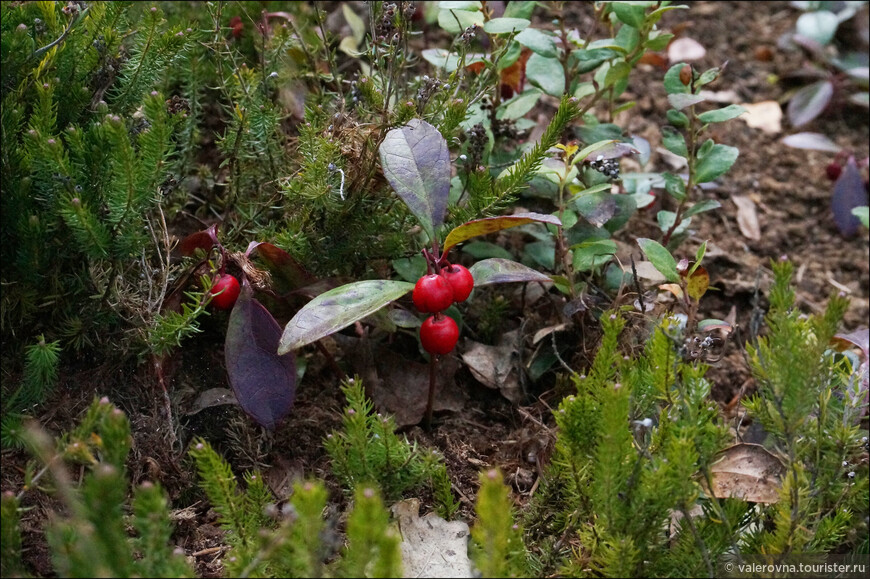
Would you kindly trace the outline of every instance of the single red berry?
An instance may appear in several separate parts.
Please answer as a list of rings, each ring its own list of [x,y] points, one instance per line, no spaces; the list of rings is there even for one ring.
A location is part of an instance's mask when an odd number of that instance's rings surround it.
[[[215,307],[222,310],[232,309],[240,293],[240,286],[238,281],[234,276],[227,274],[222,274],[209,291],[213,297],[211,303]]]
[[[453,302],[462,302],[466,300],[472,292],[474,285],[474,280],[472,275],[468,269],[461,265],[452,264],[441,270],[441,274],[449,283],[453,291]]]
[[[453,289],[446,279],[439,275],[435,274],[429,274],[421,277],[416,284],[412,294],[412,301],[419,311],[426,313],[436,313],[444,310],[450,306],[453,302]]]
[[[835,181],[839,178],[842,171],[842,167],[837,161],[833,161],[826,166],[826,175],[830,181]]]
[[[425,320],[421,326],[420,331],[420,337],[423,348],[431,354],[436,354],[443,355],[452,351],[457,343],[459,335],[459,330],[457,324],[451,317],[442,315],[440,316],[432,316]]]

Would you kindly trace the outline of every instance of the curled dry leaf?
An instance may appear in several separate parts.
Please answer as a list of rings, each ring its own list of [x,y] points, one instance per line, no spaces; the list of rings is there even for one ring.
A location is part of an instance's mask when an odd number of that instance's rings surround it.
[[[463,360],[475,378],[484,385],[490,388],[499,390],[505,398],[513,402],[519,402],[521,397],[521,390],[515,358],[517,332],[510,332],[503,337],[502,345],[496,346],[487,345],[467,340],[468,348],[462,355]]]
[[[732,199],[737,207],[738,211],[736,219],[739,228],[744,237],[754,241],[761,240],[761,234],[755,202],[749,196],[733,196]]]
[[[770,504],[778,502],[782,476],[785,468],[780,460],[761,445],[745,443],[740,443],[724,450],[719,461],[712,465],[712,494],[718,498],[735,498],[751,502]]]

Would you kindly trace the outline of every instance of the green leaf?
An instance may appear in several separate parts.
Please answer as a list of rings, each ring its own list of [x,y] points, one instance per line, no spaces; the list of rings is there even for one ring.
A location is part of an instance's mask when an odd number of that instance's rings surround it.
[[[565,89],[565,82],[564,71],[561,63],[558,59],[544,57],[539,54],[535,53],[531,55],[526,64],[526,72],[527,78],[531,84],[538,87],[546,93],[553,96],[561,96]]]
[[[691,94],[676,93],[678,94],[669,94],[667,98],[672,107],[678,111],[707,100],[706,96]]]
[[[392,263],[394,270],[406,281],[414,283],[426,272],[426,260],[420,253],[411,257],[406,257],[394,259]]]
[[[555,244],[552,238],[546,240],[533,242],[525,244],[523,248],[524,261],[530,259],[546,269],[552,271],[555,266]]]
[[[707,239],[701,245],[696,252],[695,257],[695,262],[688,272],[690,276],[701,264],[706,253],[707,245]]]
[[[367,280],[344,285],[319,295],[297,312],[285,327],[278,348],[278,355],[303,347],[340,330],[370,315],[391,302],[401,297],[413,289],[414,283],[391,280]]]
[[[526,29],[531,23],[528,19],[518,18],[500,17],[502,18],[494,18],[486,22],[483,28],[487,34],[509,34],[515,32],[519,32]]]
[[[676,266],[676,261],[668,250],[656,241],[646,238],[639,238],[637,242],[647,258],[658,271],[669,281],[675,283],[680,283],[680,278]]]
[[[449,73],[454,71],[458,68],[460,61],[459,55],[448,51],[442,48],[430,48],[422,51],[422,55],[425,60],[434,66],[442,68]],[[477,54],[467,54],[465,64],[467,65],[479,62],[484,62],[484,56]]]
[[[428,123],[419,119],[412,119],[407,125],[389,131],[380,146],[379,153],[385,176],[392,187],[417,218],[431,239],[435,238],[435,229],[442,224],[450,188],[450,158],[446,141],[437,129]]]
[[[852,209],[851,213],[859,219],[865,228],[870,228],[870,225],[867,224],[870,223],[870,207],[866,206],[862,206],[860,207],[856,207]]]
[[[716,110],[705,112],[698,115],[699,120],[704,123],[715,123],[727,121],[735,118],[746,112],[746,108],[733,104],[726,107]]]
[[[451,34],[460,34],[467,28],[475,24],[482,27],[484,23],[484,15],[479,11],[470,11],[463,9],[442,9],[438,15],[438,23],[441,28]]]
[[[682,62],[671,66],[664,76],[664,86],[668,95],[679,94],[686,94],[690,93],[690,87],[684,84],[680,79],[680,72],[686,64]]]
[[[716,80],[720,76],[721,72],[721,67],[715,67],[704,72],[695,80],[694,85],[695,88],[698,89]]]
[[[684,218],[689,217],[704,212],[716,209],[721,207],[721,203],[715,200],[703,200],[689,207],[683,214]]]
[[[662,174],[665,182],[665,189],[672,197],[678,201],[683,201],[686,197],[685,182],[681,176],[666,172]]]
[[[701,156],[699,150],[699,157],[695,167],[695,182],[699,184],[713,181],[714,180],[729,170],[738,157],[739,151],[737,148],[720,144],[715,144],[707,154]]]
[[[556,216],[534,213],[519,213],[508,216],[501,216],[469,221],[453,229],[447,236],[443,244],[442,253],[446,254],[455,245],[473,237],[487,234],[509,228],[536,222],[547,223],[558,225],[562,224]]]
[[[639,29],[643,26],[645,19],[645,13],[646,3],[636,2],[621,2],[618,1],[609,3],[610,8],[619,20],[624,23],[635,28]]]
[[[539,3],[535,1],[524,0],[522,1],[512,1],[507,4],[503,16],[510,18],[517,18],[530,19],[535,7]]]
[[[600,240],[581,243],[572,247],[573,253],[573,267],[577,272],[590,271],[599,266],[606,264],[618,250],[615,241],[609,240]]]
[[[675,36],[674,34],[668,33],[660,30],[650,31],[649,38],[645,44],[646,49],[654,52],[664,50]]]
[[[497,119],[509,119],[513,120],[521,118],[533,108],[538,101],[541,95],[541,91],[536,89],[530,89],[503,104],[496,112]]]
[[[515,261],[493,258],[477,262],[469,268],[474,280],[475,287],[498,283],[519,282],[550,282],[551,278],[546,275]]]
[[[610,67],[605,76],[604,89],[613,86],[614,97],[620,95],[626,90],[630,73],[633,68],[627,63],[621,60]]]
[[[669,126],[662,127],[663,145],[670,152],[685,158],[688,158],[689,155],[684,136],[679,132]]]
[[[482,241],[476,241],[465,244],[461,250],[478,260],[489,258],[500,258],[509,260],[513,260],[514,256],[508,251],[500,245],[494,243]]]
[[[526,28],[513,38],[517,42],[543,57],[554,58],[558,56],[557,48],[553,37],[535,28]]]
[[[823,46],[829,44],[832,40],[840,23],[838,17],[834,13],[827,10],[817,10],[819,11],[806,12],[799,16],[796,23],[796,30],[798,34],[811,39]]]

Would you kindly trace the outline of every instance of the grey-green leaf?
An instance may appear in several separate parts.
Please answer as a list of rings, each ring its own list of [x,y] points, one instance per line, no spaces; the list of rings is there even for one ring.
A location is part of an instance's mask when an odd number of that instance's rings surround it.
[[[729,170],[738,157],[739,151],[737,148],[720,144],[715,144],[709,152],[704,155],[699,157],[695,167],[695,183],[702,183],[711,182]]]
[[[475,287],[498,283],[519,282],[547,282],[552,281],[550,277],[536,270],[517,262],[498,258],[492,258],[477,262],[469,268],[474,280]]]
[[[715,123],[727,121],[735,118],[746,112],[746,108],[733,104],[723,108],[699,114],[698,119],[704,123]]]
[[[385,176],[394,190],[408,206],[432,239],[436,228],[442,224],[449,194],[450,184],[450,158],[446,141],[435,127],[420,119],[412,119],[407,125],[389,131],[380,146],[379,153]]]
[[[530,83],[540,88],[545,92],[553,96],[561,96],[565,89],[565,83],[564,70],[561,63],[556,58],[547,58],[536,53],[531,55],[526,65],[526,74]]]
[[[535,28],[526,28],[519,33],[515,38],[516,41],[536,53],[548,58],[555,58],[558,54],[554,39],[549,35]]]
[[[362,319],[402,296],[413,289],[414,283],[391,280],[367,280],[341,286],[319,295],[297,312],[295,316],[286,325],[278,347],[278,353],[283,354],[302,347],[338,331]]]
[[[489,34],[507,34],[521,31],[527,28],[531,23],[528,19],[520,18],[508,18],[502,17],[500,18],[494,18],[486,22],[483,27],[485,32]]]
[[[669,281],[675,283],[679,283],[680,279],[676,266],[676,261],[669,251],[663,246],[654,240],[646,238],[639,238],[637,242],[647,258],[658,271]]]

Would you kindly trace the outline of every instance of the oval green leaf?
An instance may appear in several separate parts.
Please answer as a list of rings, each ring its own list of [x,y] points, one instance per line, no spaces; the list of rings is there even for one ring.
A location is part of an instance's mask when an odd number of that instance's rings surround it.
[[[537,53],[533,53],[530,57],[526,64],[526,74],[530,83],[539,88],[549,95],[558,97],[562,96],[565,90],[565,81],[564,70],[560,61],[555,58],[547,58]]]
[[[550,277],[536,270],[517,262],[498,258],[492,258],[475,263],[469,270],[473,276],[476,287],[498,283],[521,282],[548,282],[552,281]]]
[[[467,222],[453,229],[447,236],[444,242],[442,251],[445,255],[454,246],[470,238],[491,233],[505,229],[535,222],[549,223],[555,225],[561,225],[560,221],[556,216],[536,213],[519,213],[515,215],[486,218]]]
[[[723,108],[702,113],[697,116],[699,120],[704,123],[715,123],[727,121],[735,118],[746,112],[746,109],[739,105],[733,104]]]
[[[432,239],[436,228],[442,224],[450,189],[450,160],[447,142],[437,129],[425,121],[414,118],[407,125],[389,131],[380,146],[379,153],[385,176],[394,190],[406,204]]]
[[[527,28],[532,23],[527,19],[519,18],[500,17],[502,18],[494,18],[488,21],[484,25],[484,31],[488,34],[507,34],[521,31]]]
[[[716,144],[707,153],[702,156],[699,150],[698,160],[695,167],[695,179],[696,183],[706,183],[714,180],[729,170],[738,157],[739,151],[737,148],[720,144]]]
[[[536,53],[548,58],[556,58],[558,54],[554,38],[549,35],[535,28],[526,28],[519,33],[515,38],[516,41]]]
[[[647,258],[658,271],[669,281],[675,283],[680,283],[680,277],[677,271],[675,259],[667,249],[656,241],[646,238],[638,238],[637,242]]]
[[[295,316],[286,325],[278,347],[278,355],[303,347],[340,330],[362,319],[402,296],[413,289],[414,283],[391,280],[367,280],[341,286],[319,295],[297,312]]]

